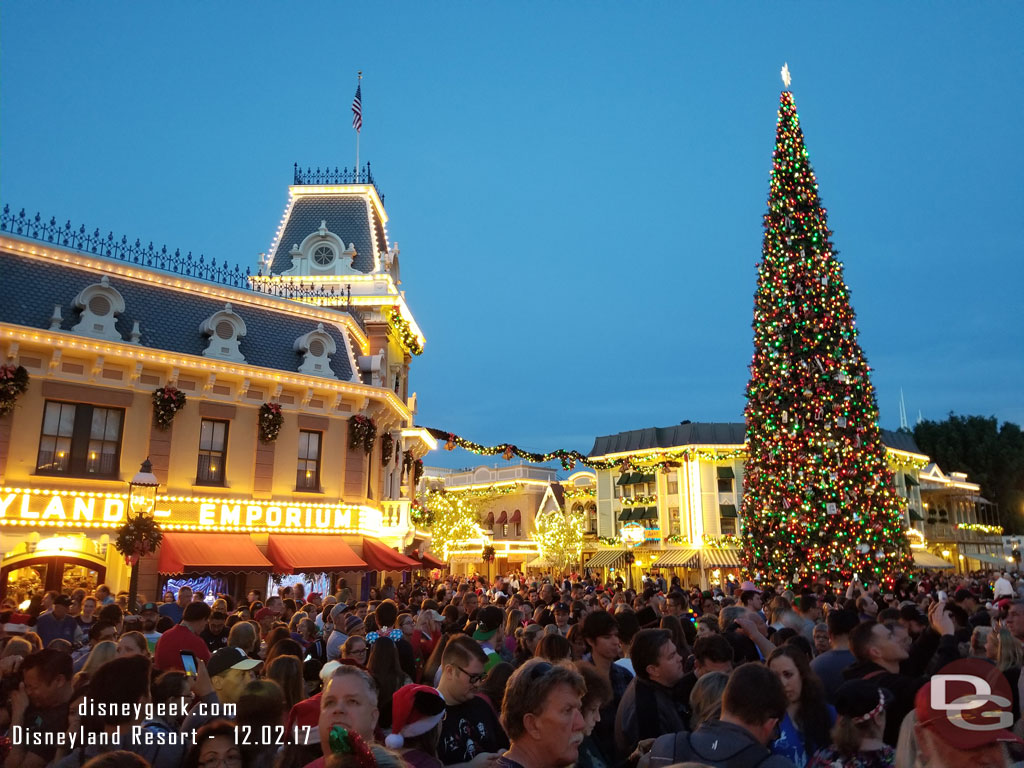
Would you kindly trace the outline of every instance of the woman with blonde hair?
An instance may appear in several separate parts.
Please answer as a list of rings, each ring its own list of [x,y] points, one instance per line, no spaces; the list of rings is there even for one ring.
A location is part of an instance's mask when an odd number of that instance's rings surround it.
[[[1001,628],[997,630],[993,629],[989,634],[985,645],[987,657],[993,661],[1001,672],[1005,672],[1009,669],[1016,667],[1021,667],[1024,660],[1024,655],[1019,644],[1008,629]]]
[[[708,672],[698,678],[691,692],[689,700],[691,715],[690,723],[691,731],[696,730],[703,722],[720,719],[723,693],[730,676],[722,672]]]
[[[82,668],[73,678],[73,688],[77,688],[82,684],[89,681],[99,667],[117,657],[117,643],[113,641],[102,641],[92,648]]]
[[[987,649],[989,636],[993,631],[991,626],[979,626],[974,628],[969,643],[969,657],[974,658],[989,659]]]

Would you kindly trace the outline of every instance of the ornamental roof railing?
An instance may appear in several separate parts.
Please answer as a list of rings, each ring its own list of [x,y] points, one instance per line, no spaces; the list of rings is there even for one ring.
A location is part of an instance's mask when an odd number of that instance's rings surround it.
[[[132,244],[125,235],[118,239],[110,231],[105,237],[97,227],[90,233],[83,224],[75,230],[69,220],[61,226],[53,216],[47,221],[38,213],[30,217],[23,208],[16,215],[6,203],[0,213],[0,231],[84,253],[226,286],[291,300],[318,299],[344,299],[344,303],[330,306],[347,311],[365,332],[365,322],[362,314],[350,307],[350,294],[334,287],[327,289],[299,282],[270,284],[252,281],[249,267],[243,272],[238,265],[230,266],[226,260],[221,265],[214,259],[207,260],[202,253],[197,259],[190,251],[183,256],[177,248],[171,253],[165,245],[157,249],[152,242],[144,246],[138,237]]]
[[[326,167],[322,169],[318,166],[315,170],[311,168],[302,169],[296,162],[294,165],[294,185],[333,185],[366,184],[372,185],[383,201],[383,196],[373,177],[369,161],[361,169],[335,168]]]

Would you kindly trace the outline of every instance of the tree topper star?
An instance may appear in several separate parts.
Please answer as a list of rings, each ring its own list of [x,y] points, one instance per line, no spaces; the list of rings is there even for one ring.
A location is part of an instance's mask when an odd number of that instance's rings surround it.
[[[791,81],[791,77],[790,72],[788,67],[788,63],[784,63],[784,65],[781,70],[781,75],[784,85],[787,89],[790,87]]]

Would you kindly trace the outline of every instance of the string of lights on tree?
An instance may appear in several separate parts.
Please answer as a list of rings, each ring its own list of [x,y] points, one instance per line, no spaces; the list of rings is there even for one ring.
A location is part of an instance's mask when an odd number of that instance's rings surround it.
[[[583,543],[583,519],[581,515],[564,513],[560,508],[539,514],[535,519],[533,532],[530,537],[537,544],[540,555],[546,561],[559,568],[567,568],[579,562],[581,556]]]
[[[781,93],[767,213],[764,217],[763,259],[759,264],[753,323],[755,348],[746,395],[746,442],[749,455],[744,472],[743,537],[745,566],[754,574],[795,585],[812,583],[820,573],[834,582],[848,582],[854,575],[881,580],[912,565],[902,523],[903,513],[877,423],[878,410],[866,360],[860,347],[842,266],[835,253],[791,92]]]

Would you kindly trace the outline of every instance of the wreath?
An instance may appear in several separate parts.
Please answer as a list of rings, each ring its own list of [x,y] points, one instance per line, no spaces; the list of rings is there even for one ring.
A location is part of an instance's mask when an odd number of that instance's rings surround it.
[[[118,529],[115,547],[119,553],[125,556],[126,565],[135,566],[141,557],[154,552],[161,543],[163,535],[154,519],[145,515],[138,515],[134,517],[129,515],[126,523]]]
[[[27,390],[29,382],[29,376],[25,367],[6,364],[0,366],[0,417],[9,413],[14,409],[17,398]]]
[[[628,552],[623,556],[624,562],[628,565],[632,565],[635,561],[635,557],[632,552]]]
[[[362,447],[365,453],[369,454],[373,449],[377,433],[377,428],[373,419],[368,417],[356,414],[349,419],[349,449],[354,450],[357,448]]]
[[[260,407],[258,424],[259,440],[265,443],[272,443],[277,439],[284,422],[284,418],[280,404],[276,403],[268,403],[264,402]]]
[[[413,465],[413,487],[417,487],[424,472],[424,463],[422,459],[417,459]]]
[[[152,396],[155,426],[159,429],[166,430],[170,427],[177,412],[185,407],[187,400],[185,394],[175,387],[169,385],[158,388],[154,391]]]
[[[407,450],[403,452],[402,469],[402,473],[404,474],[412,469],[415,460],[411,450]]]
[[[488,545],[483,548],[482,557],[485,562],[493,562],[496,557],[495,549],[492,545]]]
[[[385,432],[381,437],[381,462],[383,466],[387,466],[391,462],[394,445],[394,438],[390,432]]]

